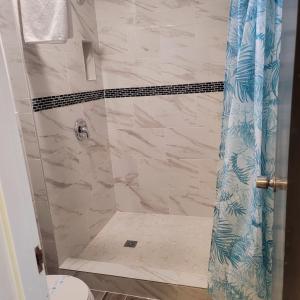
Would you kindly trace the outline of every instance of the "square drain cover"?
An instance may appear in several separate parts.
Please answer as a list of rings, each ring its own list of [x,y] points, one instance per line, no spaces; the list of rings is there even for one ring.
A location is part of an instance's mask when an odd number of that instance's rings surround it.
[[[133,240],[127,240],[124,245],[124,247],[135,248],[136,247],[138,242]]]

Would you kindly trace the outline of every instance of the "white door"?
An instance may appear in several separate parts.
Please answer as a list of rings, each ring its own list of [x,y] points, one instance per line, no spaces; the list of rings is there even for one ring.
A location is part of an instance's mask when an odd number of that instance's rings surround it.
[[[40,244],[31,195],[29,181],[27,176],[26,167],[21,141],[18,130],[13,99],[11,91],[3,48],[2,40],[0,35],[0,126],[1,130],[0,139],[0,234],[1,267],[10,268],[17,292],[17,299],[36,300],[42,300],[47,299],[47,289],[45,273],[39,273],[37,266],[34,248]],[[0,281],[0,296],[1,300],[14,300],[13,292],[10,296],[4,298],[3,294],[7,286],[3,288],[5,281]],[[2,272],[1,276],[6,276]]]

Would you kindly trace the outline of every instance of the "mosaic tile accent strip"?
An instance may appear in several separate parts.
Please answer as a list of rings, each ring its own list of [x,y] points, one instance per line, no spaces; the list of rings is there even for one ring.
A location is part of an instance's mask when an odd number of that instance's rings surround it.
[[[113,98],[134,97],[152,96],[159,95],[169,95],[184,94],[203,93],[223,91],[224,89],[224,82],[206,82],[204,83],[174,85],[155,86],[143,87],[131,88],[109,89],[105,89],[105,98]]]
[[[53,96],[37,98],[34,98],[32,102],[33,109],[35,112],[55,108],[72,105],[80,103],[104,99],[104,90],[98,90],[94,91],[90,91],[70,94],[66,94],[57,96]]]
[[[71,94],[38,98],[33,98],[33,109],[35,112],[55,108],[96,100],[117,98],[136,97],[142,97],[160,95],[192,94],[199,93],[220,92],[224,91],[224,81],[218,82],[210,82],[189,84],[154,86],[145,87],[125,88],[111,89],[91,91],[84,92]]]

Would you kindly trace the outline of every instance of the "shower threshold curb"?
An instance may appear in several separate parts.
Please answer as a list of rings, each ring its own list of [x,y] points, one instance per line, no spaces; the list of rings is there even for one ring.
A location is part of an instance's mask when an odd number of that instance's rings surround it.
[[[74,276],[84,281],[88,285],[90,289],[97,291],[106,291],[114,293],[131,295],[139,297],[160,299],[161,300],[212,300],[208,293],[207,289],[174,284],[165,283],[124,277],[87,272],[67,270],[60,268],[59,271],[60,274]]]

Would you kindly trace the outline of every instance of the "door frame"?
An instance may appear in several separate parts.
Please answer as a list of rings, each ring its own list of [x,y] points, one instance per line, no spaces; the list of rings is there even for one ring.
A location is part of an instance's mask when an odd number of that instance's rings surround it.
[[[285,245],[284,270],[283,295],[283,300],[296,300],[300,299],[300,218],[300,193],[299,189],[300,163],[300,21],[300,10],[298,6],[298,11],[294,14],[299,16],[297,21],[296,46],[294,67],[291,116],[290,137],[288,171],[288,184],[286,210]]]
[[[0,204],[0,240],[1,254],[3,253],[4,257],[1,256],[1,264],[7,271],[10,276],[10,281],[5,280],[0,282],[0,291],[6,293],[3,289],[7,289],[12,293],[10,297],[4,299],[9,299],[28,300],[47,300],[47,285],[45,272],[39,273],[36,260],[35,247],[40,245],[40,243],[31,194],[30,186],[23,149],[22,141],[20,136],[15,108],[4,49],[0,31],[0,124],[1,131],[0,182],[1,195]]]

